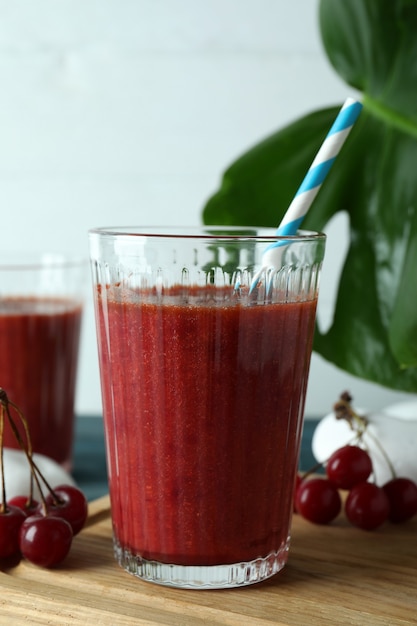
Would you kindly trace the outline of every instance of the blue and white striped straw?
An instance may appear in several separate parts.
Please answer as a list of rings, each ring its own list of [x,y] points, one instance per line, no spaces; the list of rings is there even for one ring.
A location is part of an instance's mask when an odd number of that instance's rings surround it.
[[[309,169],[294,198],[287,210],[277,230],[277,236],[295,235],[297,231],[334,162],[362,109],[362,104],[352,98],[347,98]]]
[[[295,235],[334,162],[362,109],[362,104],[352,98],[347,98],[328,133],[298,190],[293,200],[289,206],[276,232],[277,236],[282,237]],[[250,292],[256,287],[263,272],[273,267],[277,269],[282,260],[282,256],[287,243],[284,239],[269,244],[263,254],[263,265],[253,278],[251,283]]]

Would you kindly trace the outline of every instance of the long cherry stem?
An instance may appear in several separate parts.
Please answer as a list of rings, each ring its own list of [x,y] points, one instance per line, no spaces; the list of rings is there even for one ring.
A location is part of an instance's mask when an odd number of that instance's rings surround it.
[[[310,476],[326,466],[328,462],[330,457],[329,457],[325,459],[325,460],[317,462],[317,463],[306,471],[305,471],[301,477],[301,480],[304,480]],[[357,441],[361,438],[359,436],[355,435],[355,437],[345,445],[354,445],[356,441]]]
[[[395,469],[387,453],[378,439],[368,429],[367,434],[369,438],[371,438],[374,443],[378,448],[380,452],[387,464],[391,473],[393,479],[395,479],[397,476]]]
[[[334,407],[336,419],[345,419],[350,425],[353,430],[357,433],[358,439],[363,441],[363,436],[366,432],[367,436],[371,439],[378,448],[388,466],[393,478],[396,478],[396,471],[386,451],[376,436],[372,433],[368,427],[369,423],[365,417],[360,415],[351,406],[352,398],[348,392],[343,392]]]
[[[2,495],[2,499],[0,507],[0,513],[4,514],[7,510],[5,478],[4,465],[3,445],[4,437],[4,407],[1,401],[0,408],[0,461],[1,481]]]
[[[3,409],[3,424],[4,422],[4,409],[5,411],[12,431],[19,446],[24,453],[30,466],[31,474],[31,494],[30,498],[32,501],[33,485],[34,480],[39,491],[41,500],[43,513],[47,515],[47,506],[44,494],[42,488],[41,481],[52,496],[55,504],[61,503],[61,501],[56,495],[53,489],[41,472],[37,465],[33,459],[32,445],[27,421],[23,414],[16,404],[11,401],[4,390],[0,388],[0,401]],[[10,407],[15,410],[23,426],[26,435],[27,443],[25,444],[14,419],[11,414]],[[1,456],[3,452],[3,446],[1,440]]]

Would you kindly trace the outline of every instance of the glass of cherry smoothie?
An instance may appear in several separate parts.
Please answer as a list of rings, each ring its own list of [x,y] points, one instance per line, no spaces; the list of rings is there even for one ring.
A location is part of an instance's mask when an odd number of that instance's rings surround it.
[[[28,421],[33,451],[43,454],[55,460],[67,470],[71,470],[74,421],[74,401],[83,299],[88,265],[82,260],[70,260],[58,255],[36,254],[26,255],[2,252],[0,259],[0,386],[21,410]],[[4,429],[4,445],[11,448],[19,447],[6,419]],[[23,427],[21,434],[25,440]]]
[[[287,563],[295,478],[297,469],[305,398],[314,330],[319,279],[325,244],[325,235],[304,231],[293,237],[279,238],[282,252],[277,266],[267,266],[254,286],[253,277],[262,265],[262,255],[268,245],[278,242],[273,230],[209,227],[190,229],[102,228],[89,232],[115,554],[120,566],[142,579],[166,585],[198,589],[236,587],[255,583],[274,575]]]

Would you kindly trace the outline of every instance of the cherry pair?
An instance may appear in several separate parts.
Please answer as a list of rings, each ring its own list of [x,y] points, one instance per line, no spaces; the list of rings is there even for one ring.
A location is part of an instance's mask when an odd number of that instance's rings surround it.
[[[35,564],[45,567],[53,567],[62,561],[68,554],[74,537],[83,527],[87,518],[88,510],[87,500],[81,490],[71,485],[62,485],[52,489],[39,469],[33,459],[28,422],[20,410],[8,397],[6,392],[0,388],[0,466],[1,488],[0,513],[0,559],[13,559],[23,557]],[[3,455],[3,438],[4,422],[7,418],[17,442],[25,454],[31,471],[30,496],[18,496],[7,502],[5,483]],[[39,489],[40,503],[33,498],[34,483]],[[25,437],[20,433],[19,424],[23,427]]]

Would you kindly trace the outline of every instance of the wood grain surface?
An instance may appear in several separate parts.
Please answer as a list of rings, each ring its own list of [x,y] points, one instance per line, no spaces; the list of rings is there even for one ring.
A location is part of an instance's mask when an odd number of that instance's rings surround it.
[[[45,570],[24,562],[0,572],[0,623],[15,626],[31,624],[96,626],[161,625],[200,626],[204,625],[255,626],[279,625],[286,626],[353,626],[399,626],[417,623],[417,519],[399,526],[387,525],[374,532],[361,531],[349,526],[342,514],[331,526],[315,526],[295,516],[289,562],[282,572],[265,582],[245,588],[219,591],[196,591],[172,589],[141,581],[121,569],[113,559],[109,502],[107,496],[91,503],[87,527],[75,539],[69,557],[56,570]]]

